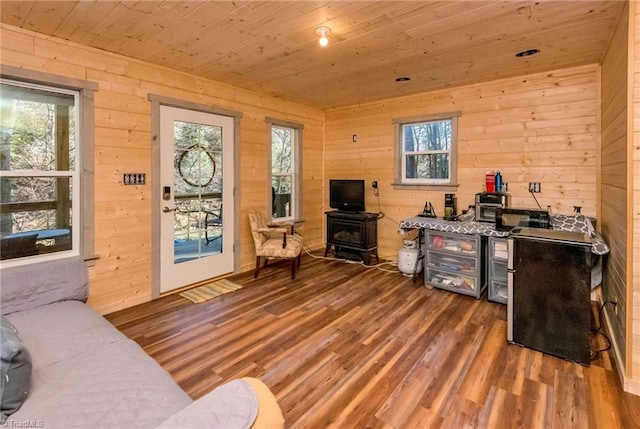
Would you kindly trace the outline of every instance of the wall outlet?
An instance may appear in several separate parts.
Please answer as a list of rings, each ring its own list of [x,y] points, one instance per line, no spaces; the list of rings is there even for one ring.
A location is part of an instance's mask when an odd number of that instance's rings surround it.
[[[539,182],[529,182],[529,192],[534,193],[540,193],[541,191],[541,183]]]

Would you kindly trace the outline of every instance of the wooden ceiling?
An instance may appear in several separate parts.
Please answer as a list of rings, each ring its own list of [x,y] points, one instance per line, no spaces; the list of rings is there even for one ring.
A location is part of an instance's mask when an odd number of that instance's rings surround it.
[[[324,109],[354,105],[414,93],[585,64],[601,62],[624,2],[620,1],[295,1],[1,1],[1,22],[157,64],[272,96]],[[320,25],[330,27],[329,46],[319,46],[316,28]],[[535,48],[541,51],[537,55],[517,58],[515,53]],[[396,77],[410,77],[408,82],[395,82]]]

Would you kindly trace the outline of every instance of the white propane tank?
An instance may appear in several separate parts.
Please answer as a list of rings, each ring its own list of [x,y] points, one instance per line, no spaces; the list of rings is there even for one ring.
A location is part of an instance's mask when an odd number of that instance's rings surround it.
[[[413,276],[414,272],[415,265],[419,255],[419,249],[417,248],[417,244],[415,240],[404,240],[404,247],[398,251],[398,261],[397,263],[398,269],[403,275],[408,276]],[[417,268],[416,273],[420,273],[423,269],[420,263]]]

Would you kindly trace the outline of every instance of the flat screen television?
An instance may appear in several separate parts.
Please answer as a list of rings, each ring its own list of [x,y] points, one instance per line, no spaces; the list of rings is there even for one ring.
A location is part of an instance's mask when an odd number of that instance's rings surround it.
[[[329,183],[329,191],[330,207],[336,210],[354,212],[361,212],[365,210],[365,180],[359,180],[331,179]]]

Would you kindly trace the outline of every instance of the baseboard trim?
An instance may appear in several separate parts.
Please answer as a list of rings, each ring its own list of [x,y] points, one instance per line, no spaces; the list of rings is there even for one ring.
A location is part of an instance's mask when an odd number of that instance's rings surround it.
[[[626,376],[625,368],[623,364],[623,360],[620,354],[620,348],[614,336],[610,335],[611,329],[610,331],[611,322],[607,313],[605,310],[604,315],[607,332],[612,345],[613,356],[622,387],[625,392],[640,396],[640,381],[631,379]],[[597,302],[602,306],[602,297],[598,295]]]
[[[625,380],[627,381],[623,384],[623,388],[625,392],[636,395],[636,396],[640,396],[640,381],[636,380]]]

